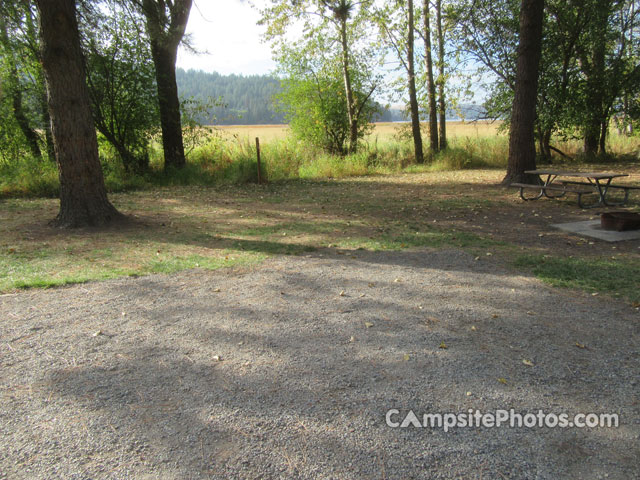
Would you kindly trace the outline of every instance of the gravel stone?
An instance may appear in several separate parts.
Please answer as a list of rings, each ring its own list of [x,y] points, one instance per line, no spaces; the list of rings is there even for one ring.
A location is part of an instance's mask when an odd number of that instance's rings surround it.
[[[452,479],[456,478],[575,479],[640,479],[640,351],[639,346],[640,314],[623,301],[547,287],[537,280],[504,267],[491,257],[479,259],[458,250],[385,252],[354,251],[350,257],[326,250],[304,256],[277,257],[250,269],[187,272],[92,283],[49,290],[34,290],[0,296],[0,388],[0,478],[5,479],[282,479]],[[422,414],[512,409],[524,413],[619,413],[619,428],[452,428],[389,428],[384,417],[390,408]]]

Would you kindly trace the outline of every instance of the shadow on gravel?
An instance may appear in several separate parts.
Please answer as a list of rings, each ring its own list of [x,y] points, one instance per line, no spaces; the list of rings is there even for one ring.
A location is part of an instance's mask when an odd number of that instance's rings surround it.
[[[588,303],[525,284],[500,272],[477,271],[466,256],[455,258],[414,252],[387,253],[376,259],[313,258],[296,261],[276,260],[258,271],[230,276],[195,271],[176,280],[159,277],[109,284],[109,297],[137,298],[123,327],[114,327],[98,347],[105,355],[104,365],[51,370],[47,375],[53,405],[72,407],[106,460],[121,456],[115,475],[153,473],[162,478],[502,478],[633,478],[637,473],[637,404],[633,404],[638,384],[628,380],[639,372],[634,326],[613,307],[589,298]],[[620,429],[457,428],[446,433],[437,428],[389,429],[384,420],[389,408],[417,413],[458,413],[479,408],[483,413],[512,408],[523,413],[543,411],[557,413],[619,412],[622,416]],[[393,266],[383,274],[378,265]]]

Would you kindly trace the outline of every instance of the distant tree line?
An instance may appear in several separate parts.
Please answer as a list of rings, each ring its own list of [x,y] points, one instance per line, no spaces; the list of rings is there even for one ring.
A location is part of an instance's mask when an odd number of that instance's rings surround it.
[[[284,123],[284,115],[280,112],[276,111],[273,96],[281,91],[280,81],[272,75],[223,75],[215,72],[211,73],[201,71],[177,69],[177,82],[180,97],[184,99],[191,98],[204,104],[211,98],[219,99],[222,105],[210,108],[196,119],[205,125],[270,124],[279,124]]]
[[[210,73],[199,70],[185,70],[178,67],[176,74],[179,96],[183,99],[192,99],[202,105],[208,104],[210,99],[215,99],[217,106],[209,106],[196,115],[196,120],[203,125],[261,125],[286,123],[285,113],[278,109],[277,96],[283,92],[282,80],[273,75],[247,75],[235,74],[225,75],[215,72]],[[465,103],[459,103],[454,108],[448,106],[446,116],[452,120],[475,120],[488,118],[484,106]],[[403,107],[378,104],[379,113],[373,117],[373,121],[388,122],[401,122],[409,120],[409,112]],[[426,112],[420,112],[420,118],[428,118]]]

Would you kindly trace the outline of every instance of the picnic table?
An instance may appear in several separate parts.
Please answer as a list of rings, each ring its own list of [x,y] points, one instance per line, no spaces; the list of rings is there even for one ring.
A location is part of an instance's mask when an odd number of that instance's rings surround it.
[[[640,189],[638,186],[612,184],[612,179],[629,176],[625,173],[580,172],[565,171],[550,169],[525,170],[526,174],[536,175],[546,177],[543,184],[534,184],[512,183],[511,186],[519,188],[521,198],[526,201],[536,200],[544,196],[548,198],[560,198],[569,193],[577,194],[578,204],[581,208],[592,208],[600,206],[619,206],[627,203],[630,190]],[[613,201],[606,195],[612,190],[624,190],[624,196],[623,200]],[[584,204],[582,200],[583,195],[598,195],[598,200],[588,205]],[[538,193],[530,197],[525,197],[524,190],[538,190]]]

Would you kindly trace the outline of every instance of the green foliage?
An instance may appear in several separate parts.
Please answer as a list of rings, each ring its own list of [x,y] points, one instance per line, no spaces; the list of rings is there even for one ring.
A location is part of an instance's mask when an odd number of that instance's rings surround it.
[[[44,79],[38,55],[39,48],[34,7],[27,2],[0,2],[0,158],[17,160],[24,154],[42,156],[41,148],[45,146],[52,152],[52,146],[46,144],[36,129],[45,129],[49,126],[44,89]]]
[[[13,115],[11,100],[8,96],[0,92],[0,161],[3,163],[14,160],[17,161],[23,156],[28,154],[28,147],[25,140]],[[2,69],[0,72],[0,81],[4,77]]]
[[[344,84],[337,69],[333,65],[319,72],[308,71],[304,72],[300,70],[282,82],[283,92],[277,97],[279,109],[284,112],[293,134],[300,140],[307,141],[316,147],[320,148],[331,154],[343,155],[347,153],[350,128],[348,116],[348,107],[344,90]],[[367,101],[358,120],[358,139],[362,138],[371,130],[370,120],[377,111],[375,102]],[[353,77],[357,97],[364,98],[366,94],[362,90],[358,76]]]
[[[205,100],[200,100],[192,97],[181,100],[181,122],[183,129],[183,141],[185,152],[187,159],[198,145],[208,142],[212,136],[216,135],[214,128],[210,125],[216,124],[216,118],[211,116],[210,112],[215,109],[226,107],[220,98],[216,99],[209,97]],[[206,118],[208,123],[203,126],[202,119]]]
[[[42,159],[37,159],[24,152],[17,156],[5,158],[6,151],[4,150],[4,146],[0,144],[0,151],[4,155],[0,162],[0,197],[52,197],[57,196],[59,189],[58,171],[55,163]]]
[[[158,129],[159,121],[155,83],[155,72],[149,48],[144,34],[131,19],[128,13],[124,11],[114,2],[105,2],[108,12],[100,14],[96,12],[84,26],[87,73],[87,80],[96,128],[114,148],[127,171],[134,173],[142,173],[148,168],[149,160],[148,146],[151,135]]]
[[[290,122],[298,123],[296,133],[301,134],[300,122],[295,121],[311,106],[314,120],[320,123],[322,129],[311,129],[312,123],[307,122],[303,129],[313,136],[308,140],[334,153],[356,152],[359,141],[377,109],[371,96],[378,87],[379,80],[374,71],[374,63],[378,53],[368,30],[371,24],[370,9],[372,4],[370,0],[355,2],[348,0],[306,0],[299,2],[290,2],[286,0],[272,0],[271,6],[262,11],[261,24],[268,26],[264,37],[271,42],[281,71],[289,82],[284,82],[285,92],[280,100]],[[348,147],[343,137],[342,122],[338,118],[341,108],[348,124]],[[293,40],[287,33],[293,28],[303,27],[305,34]],[[336,95],[339,83],[344,88],[343,100],[328,98],[327,91]],[[310,105],[305,98],[305,94],[312,95]],[[305,105],[296,104],[304,101]]]
[[[580,136],[585,139],[585,148],[603,151],[602,138],[607,135],[611,117],[616,114],[625,127],[633,122],[633,111],[639,97],[640,85],[637,55],[640,38],[634,33],[640,21],[640,10],[636,0],[548,0],[545,4],[545,18],[537,104],[537,131],[543,156],[550,156],[549,141],[553,134],[569,138]],[[479,78],[489,93],[485,106],[490,116],[509,120],[512,106],[519,27],[518,22],[519,0],[453,0],[447,13],[456,25],[456,42],[469,53],[468,59],[481,65],[477,71]]]

